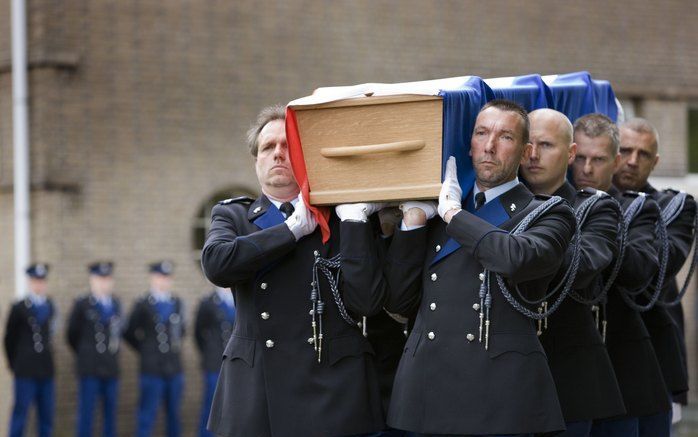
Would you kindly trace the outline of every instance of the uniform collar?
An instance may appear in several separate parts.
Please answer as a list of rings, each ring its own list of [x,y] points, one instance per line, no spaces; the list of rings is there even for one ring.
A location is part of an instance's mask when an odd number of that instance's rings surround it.
[[[151,297],[152,297],[155,302],[169,302],[171,299],[171,294],[170,292],[166,292],[158,291],[151,289],[150,292]]]
[[[264,195],[260,195],[249,207],[247,216],[249,221],[253,221],[266,212],[272,204],[270,200]]]
[[[47,302],[47,297],[45,296],[40,296],[30,291],[27,295],[28,299],[30,300],[33,305],[42,305]]]
[[[553,193],[553,196],[557,196],[561,197],[566,200],[573,205],[574,203],[577,191],[575,189],[567,180]]]
[[[485,204],[505,193],[518,185],[520,180],[516,177],[510,181],[484,191],[485,197]],[[475,195],[481,191],[475,182],[473,189],[473,197],[472,201],[475,202]]]

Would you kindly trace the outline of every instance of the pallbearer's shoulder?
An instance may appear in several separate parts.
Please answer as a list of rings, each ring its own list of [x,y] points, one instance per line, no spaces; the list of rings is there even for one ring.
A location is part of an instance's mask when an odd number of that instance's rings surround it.
[[[251,198],[247,196],[239,196],[239,197],[224,199],[226,200],[222,200],[217,203],[219,205],[226,205],[239,204],[246,205],[248,206],[254,202],[254,199]]]
[[[577,191],[577,195],[581,197],[587,197],[598,196],[603,198],[610,197],[610,194],[605,191],[589,187],[586,187],[582,189]]]

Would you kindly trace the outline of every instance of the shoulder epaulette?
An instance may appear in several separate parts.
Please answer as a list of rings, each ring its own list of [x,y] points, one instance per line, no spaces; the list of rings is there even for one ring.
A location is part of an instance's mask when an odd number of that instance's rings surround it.
[[[639,192],[630,190],[626,191],[625,190],[622,194],[623,196],[630,197],[647,196],[647,194],[643,192]]]
[[[578,194],[585,196],[592,197],[590,196],[596,195],[602,197],[606,197],[610,196],[607,192],[589,187],[586,187],[578,191]]]
[[[231,198],[223,200],[218,202],[219,205],[227,205],[235,203],[251,203],[255,200],[247,196],[241,196],[239,197]]]
[[[679,194],[680,192],[680,190],[678,190],[671,188],[667,188],[661,191],[668,194]]]
[[[552,196],[540,194],[534,194],[534,198],[537,200],[540,200],[545,201],[549,200]]]

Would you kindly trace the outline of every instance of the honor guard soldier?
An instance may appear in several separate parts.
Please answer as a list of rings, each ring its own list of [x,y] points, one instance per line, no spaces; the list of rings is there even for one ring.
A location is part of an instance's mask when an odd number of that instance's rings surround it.
[[[625,232],[622,263],[613,285],[609,290],[606,303],[601,304],[602,325],[606,326],[606,343],[626,409],[625,415],[605,420],[596,420],[592,428],[592,436],[635,437],[639,435],[641,418],[670,412],[669,394],[666,388],[650,337],[637,307],[631,303],[628,294],[647,285],[658,272],[658,254],[655,245],[655,227],[660,214],[657,204],[642,193],[630,192],[621,193],[612,183],[612,178],[619,165],[619,134],[616,125],[603,114],[589,114],[578,119],[574,125],[574,140],[577,145],[577,154],[572,166],[573,179],[578,189],[589,187],[609,193],[619,201],[623,209]]]
[[[368,217],[379,208],[371,204],[339,205],[329,218],[330,238],[324,245],[315,218],[304,202],[291,169],[285,129],[285,112],[283,106],[264,109],[249,132],[248,142],[263,195],[255,200],[239,198],[222,201],[212,210],[212,222],[202,254],[202,265],[207,278],[218,286],[232,288],[235,297],[236,320],[231,337],[226,346],[208,425],[213,434],[229,437],[291,437],[300,436],[333,437],[381,431],[384,426],[378,382],[373,362],[373,351],[359,324],[361,319],[381,312],[385,293],[385,286],[377,253],[375,235]]]
[[[230,338],[235,319],[235,309],[234,300],[231,289],[216,287],[213,292],[201,300],[197,311],[195,323],[195,338],[197,347],[201,355],[201,362],[204,378],[204,390],[198,437],[209,437],[213,436],[206,428],[221,364],[224,348]]]
[[[617,240],[620,212],[619,204],[604,192],[591,189],[577,191],[566,179],[568,165],[575,160],[576,145],[573,141],[573,127],[566,115],[551,109],[540,109],[529,113],[532,147],[530,155],[521,168],[521,173],[530,189],[537,194],[560,196],[574,206],[581,232],[580,258],[572,293],[563,302],[553,316],[539,322],[540,340],[546,352],[557,390],[567,430],[560,437],[587,437],[591,434],[592,420],[624,415],[625,408],[612,365],[594,316],[591,308],[596,308],[604,287],[602,272],[612,269],[618,256]],[[572,261],[567,256],[562,270]]]
[[[447,434],[464,436],[523,435],[561,431],[565,428],[553,379],[529,312],[503,286],[517,284],[517,297],[534,301],[542,298],[560,265],[576,228],[573,210],[560,198],[544,199],[533,195],[517,178],[518,165],[530,152],[529,123],[526,111],[514,102],[494,99],[483,107],[476,119],[470,150],[476,178],[475,185],[465,199],[457,178],[455,157],[448,160],[437,208],[427,202],[410,202],[402,206],[405,216],[400,230],[396,231],[387,256],[386,274],[389,284],[386,310],[403,315],[418,313],[397,371],[388,417],[388,425],[424,436]]]
[[[4,345],[9,365],[14,375],[14,405],[10,422],[9,437],[21,437],[24,433],[27,415],[32,403],[35,403],[38,422],[38,437],[51,437],[54,411],[54,366],[51,339],[53,334],[56,309],[51,299],[47,297],[47,277],[49,269],[48,264],[38,263],[27,267],[26,272],[29,279],[29,291],[24,298],[12,306],[7,323],[4,340]]]
[[[634,118],[620,125],[620,165],[613,178],[614,183],[619,189],[637,191],[646,193],[659,204],[663,215],[668,215],[667,222],[669,254],[666,270],[666,277],[661,295],[656,305],[641,315],[649,332],[667,387],[674,398],[676,414],[680,417],[680,401],[685,400],[688,389],[688,382],[683,331],[683,314],[675,276],[684,264],[694,241],[696,204],[692,196],[671,190],[661,192],[657,190],[648,182],[648,178],[659,160],[658,150],[659,136],[655,128],[646,120],[639,118]],[[670,418],[666,413],[651,417],[643,418],[640,423],[641,433],[654,436],[668,435]],[[673,202],[680,201],[672,212]]]
[[[67,339],[70,347],[76,355],[76,366],[79,377],[79,398],[77,416],[77,437],[88,437],[92,435],[95,404],[101,399],[103,415],[103,436],[112,437],[116,436],[116,414],[119,366],[119,349],[122,323],[120,302],[112,296],[114,284],[112,262],[95,262],[88,266],[90,291],[88,295],[78,298],[73,306],[69,319],[67,330]]]
[[[130,315],[123,335],[125,340],[140,356],[140,394],[137,423],[137,437],[146,437],[151,435],[160,402],[164,401],[165,405],[167,432],[167,437],[179,437],[181,434],[179,413],[184,381],[181,359],[182,340],[185,332],[182,303],[180,299],[171,294],[173,264],[167,260],[150,264],[150,290],[146,297],[140,299],[135,303]]]

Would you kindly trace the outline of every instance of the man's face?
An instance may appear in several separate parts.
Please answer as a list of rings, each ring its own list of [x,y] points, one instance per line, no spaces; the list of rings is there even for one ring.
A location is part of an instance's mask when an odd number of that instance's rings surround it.
[[[573,175],[575,184],[578,189],[589,187],[606,191],[611,187],[613,174],[617,167],[619,160],[619,156],[613,154],[610,138],[604,135],[598,137],[592,138],[581,132],[574,134],[574,139],[577,145],[577,153],[572,165]]]
[[[32,292],[36,295],[42,296],[46,294],[47,284],[46,279],[33,278],[29,278],[29,287]]]
[[[530,144],[523,144],[523,122],[519,114],[490,107],[481,112],[477,117],[471,141],[471,148],[470,152],[475,170],[478,185],[483,189],[487,189],[497,186],[514,179],[524,156],[530,152]]]
[[[112,276],[108,276],[90,275],[89,280],[92,291],[100,295],[111,295],[114,285],[114,281]]]
[[[151,273],[150,276],[151,288],[160,291],[164,292],[171,291],[172,285],[172,277],[169,275],[164,275],[157,273]]]
[[[530,155],[524,160],[521,170],[524,177],[534,188],[552,188],[557,189],[564,180],[567,169],[574,159],[576,147],[574,143],[570,144],[571,140],[567,125],[562,123],[558,118],[532,113],[530,117],[530,136],[532,145]]]
[[[619,167],[614,176],[614,181],[618,187],[624,190],[633,190],[638,191],[646,185],[648,177],[655,167],[659,159],[657,152],[654,135],[650,133],[639,132],[626,128],[621,128],[620,133],[620,162]]]
[[[263,189],[266,187],[271,190],[293,186],[297,186],[291,167],[286,139],[285,128],[285,124],[283,120],[275,120],[266,124],[262,129],[258,137],[258,153],[255,159],[255,168],[259,182]]]

